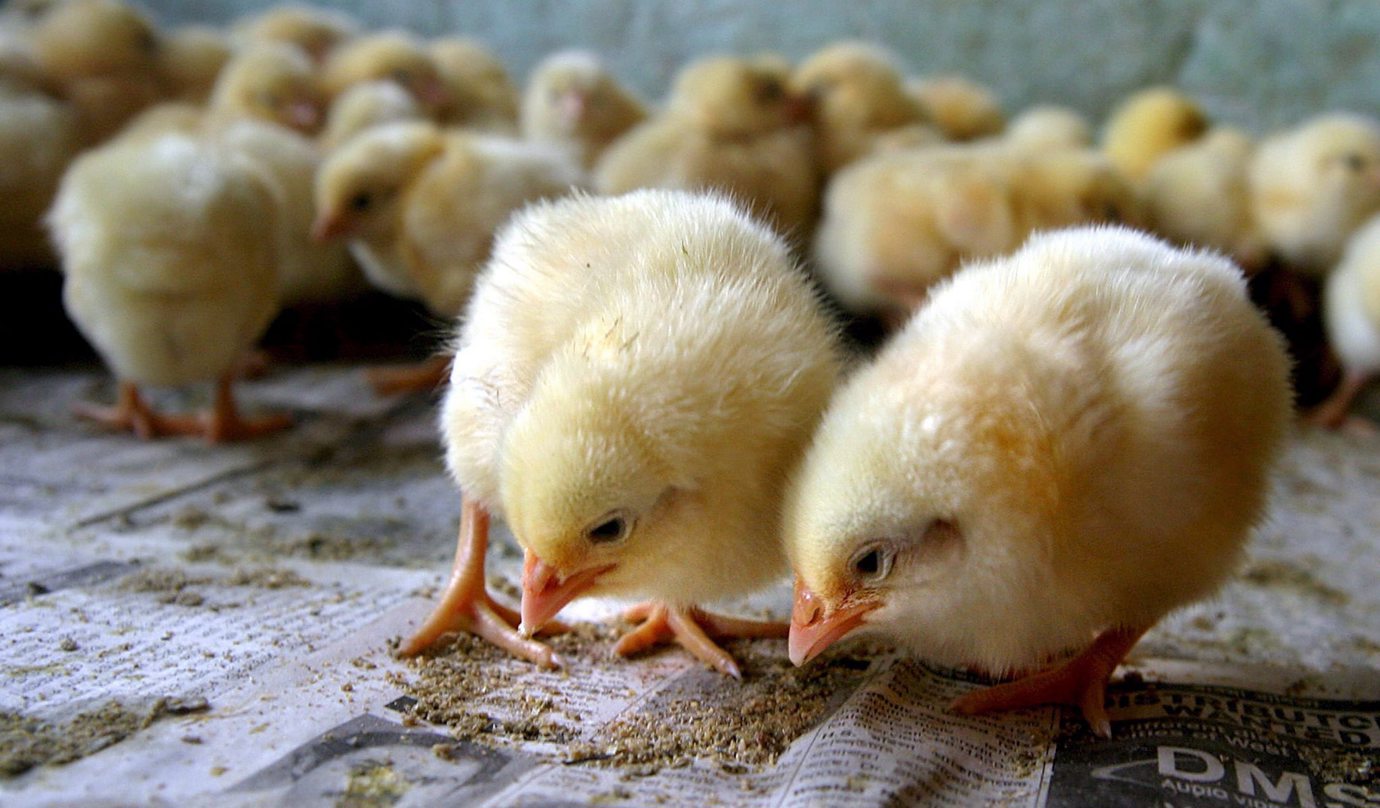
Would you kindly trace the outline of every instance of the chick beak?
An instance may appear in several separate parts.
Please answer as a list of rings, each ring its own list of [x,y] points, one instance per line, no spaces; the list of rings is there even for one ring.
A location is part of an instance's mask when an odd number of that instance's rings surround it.
[[[293,128],[306,133],[313,131],[319,123],[321,118],[321,111],[318,105],[311,101],[305,100],[297,100],[288,105],[284,112],[284,118],[286,123]]]
[[[809,589],[798,577],[795,586],[795,598],[788,642],[789,659],[797,666],[801,666],[862,624],[865,615],[880,606],[881,602],[875,598],[868,598],[835,608]]]
[[[571,90],[564,93],[560,96],[558,106],[560,119],[563,125],[568,128],[574,128],[578,123],[584,114],[587,103],[584,93]]]
[[[318,243],[323,243],[348,233],[351,229],[351,224],[348,218],[340,215],[332,215],[327,212],[323,212],[314,221],[311,231],[311,238]]]
[[[522,594],[520,610],[521,621],[518,630],[525,636],[531,636],[554,617],[567,604],[592,587],[600,576],[612,569],[613,565],[600,566],[586,569],[564,578],[551,566],[528,549],[526,553],[522,579]]]

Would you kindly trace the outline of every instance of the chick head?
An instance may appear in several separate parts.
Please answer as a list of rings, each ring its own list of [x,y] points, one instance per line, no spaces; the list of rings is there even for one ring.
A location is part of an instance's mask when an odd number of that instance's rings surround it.
[[[378,80],[393,81],[408,90],[433,115],[446,106],[450,99],[441,81],[435,64],[423,46],[413,37],[398,30],[361,37],[340,46],[333,51],[324,66],[323,79],[327,91],[333,98],[357,83]]]
[[[349,140],[326,160],[317,173],[315,192],[317,217],[311,234],[318,240],[349,236],[366,236],[391,226],[396,220],[404,191],[422,169],[440,154],[445,145],[442,134],[434,124],[409,121],[376,126]]]
[[[118,0],[72,0],[57,6],[44,15],[33,32],[34,55],[41,67],[60,81],[109,76],[142,76],[156,73],[160,38],[153,24],[138,10]]]
[[[428,50],[431,58],[441,74],[449,95],[445,112],[463,122],[477,114],[498,113],[509,120],[517,117],[517,92],[503,63],[487,48],[477,40],[461,37],[446,37],[432,42]]]
[[[164,37],[159,57],[160,68],[180,98],[198,103],[204,102],[210,94],[219,75],[232,56],[232,50],[228,39],[215,29],[205,26],[193,25],[183,27],[169,33]]]
[[[880,361],[855,375],[831,403],[786,499],[785,546],[797,578],[789,653],[799,665],[858,628],[922,646],[928,658],[952,664],[979,662],[998,670],[1007,660],[981,658],[970,641],[975,619],[991,621],[1033,602],[1030,592],[1046,580],[1050,543],[1060,534],[1059,476],[1041,414],[1051,402],[1036,399],[1029,368],[1039,366],[1033,355],[1040,350],[1015,337],[954,340],[929,338],[932,305],[915,316]],[[1040,385],[1040,396],[1058,396],[1061,391],[1047,382]],[[933,295],[932,302],[953,286],[952,282]]]
[[[858,128],[887,128],[925,121],[923,110],[905,92],[903,76],[892,53],[874,44],[857,41],[847,41],[834,44],[817,52],[798,67],[791,76],[791,89],[807,98],[817,121],[827,127]]]
[[[1355,225],[1372,212],[1380,208],[1380,124],[1365,116],[1346,114],[1335,114],[1319,118],[1299,130],[1297,136],[1301,151],[1298,156],[1304,169],[1311,172],[1316,181],[1314,198],[1334,201],[1335,211]]]
[[[789,126],[802,120],[803,112],[799,99],[787,91],[788,67],[779,59],[768,55],[750,59],[718,56],[702,59],[684,68],[677,77],[669,104],[672,111],[690,121],[703,130],[719,137],[730,138],[756,136]]]
[[[358,33],[358,25],[347,16],[339,12],[301,5],[289,4],[268,10],[239,29],[240,38],[249,42],[275,42],[298,46],[318,63],[324,60],[331,50]]]
[[[1106,125],[1103,140],[1103,149],[1118,167],[1132,180],[1139,181],[1152,167],[1155,161],[1166,152],[1195,140],[1208,130],[1209,120],[1199,105],[1186,95],[1171,87],[1153,87],[1135,93],[1114,110]]]
[[[563,51],[547,57],[535,70],[529,84],[524,102],[524,116],[556,124],[553,128],[568,135],[580,134],[592,112],[597,112],[617,91],[597,55],[587,51]]]
[[[258,45],[242,52],[227,65],[216,83],[211,102],[212,108],[236,117],[249,117],[270,121],[307,133],[317,129],[323,117],[323,99],[317,84],[312,63],[302,51],[290,45]]]

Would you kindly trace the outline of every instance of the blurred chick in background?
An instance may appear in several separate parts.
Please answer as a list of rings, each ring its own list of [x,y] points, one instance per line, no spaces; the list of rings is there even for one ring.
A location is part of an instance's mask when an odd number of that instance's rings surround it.
[[[718,636],[781,636],[783,627],[706,614],[696,604],[752,592],[785,572],[779,537],[780,495],[839,373],[835,334],[804,274],[794,264],[781,238],[720,197],[673,191],[641,191],[614,198],[577,197],[529,208],[505,227],[465,317],[441,420],[450,471],[464,492],[463,522],[452,581],[434,613],[401,651],[416,654],[447,631],[469,630],[541,665],[555,662],[549,649],[527,638],[580,594],[648,597],[654,601],[632,613],[642,624],[620,640],[615,650],[626,655],[673,637],[716,670],[737,677],[738,665],[710,638]],[[511,612],[495,605],[483,587],[488,515],[504,517],[526,552],[520,632],[513,629]]]
[[[353,138],[326,160],[317,177],[315,237],[319,240],[349,238],[351,250],[371,282],[388,293],[422,301],[437,316],[449,319],[458,315],[467,303],[477,274],[488,257],[495,231],[512,212],[535,200],[558,197],[583,184],[582,174],[564,155],[536,145],[457,130],[446,130],[427,122],[405,122],[374,127]],[[380,393],[429,390],[444,380],[448,360],[439,356],[417,368],[375,370],[369,377]]]
[[[1170,87],[1151,87],[1132,94],[1112,111],[1102,131],[1101,149],[1129,181],[1138,184],[1143,180],[1160,157],[1174,149],[1195,141],[1207,131],[1209,121],[1198,104],[1180,91]]]
[[[298,4],[285,4],[273,7],[256,16],[244,19],[233,27],[232,36],[238,48],[267,42],[289,44],[300,48],[317,63],[322,63],[336,47],[360,34],[359,24],[347,15],[337,10]]]
[[[648,116],[643,104],[606,69],[596,54],[586,51],[561,51],[544,58],[533,70],[523,97],[521,112],[521,130],[524,138],[573,150],[581,165],[590,170],[608,147],[620,137]]]
[[[411,34],[396,30],[368,34],[348,41],[332,50],[322,68],[321,81],[328,98],[334,99],[350,87],[360,83],[378,80],[393,81],[408,90],[426,111],[429,118],[437,118],[451,102],[435,63],[422,43]]]
[[[352,86],[331,103],[319,140],[323,150],[329,154],[355,135],[374,126],[389,123],[425,120],[427,116],[423,108],[407,90],[390,81],[371,81]]]
[[[1005,127],[1005,116],[998,98],[991,89],[964,77],[957,75],[915,77],[905,83],[906,91],[919,102],[930,122],[939,129],[946,140],[962,142],[999,135]]]
[[[996,676],[1027,671],[1068,650],[1078,655],[1048,671],[959,698],[952,707],[967,714],[1056,702],[1078,705],[1096,734],[1110,735],[1103,694],[1109,676],[1142,634],[1169,611],[1211,594],[1230,574],[1266,504],[1270,472],[1288,428],[1291,408],[1286,356],[1279,337],[1249,303],[1239,269],[1211,254],[1180,251],[1146,235],[1119,228],[1082,228],[1039,235],[1011,257],[972,265],[946,284],[867,368],[856,373],[833,399],[787,499],[786,538],[798,581],[789,647],[792,660],[801,665],[856,629],[882,634],[934,663],[976,666]]]
[[[786,92],[787,67],[774,57],[743,58],[720,56],[704,58],[687,66],[678,75],[665,112],[631,130],[605,152],[596,169],[593,182],[600,193],[615,194],[642,188],[714,189],[730,193],[788,236],[804,240],[812,230],[817,212],[818,181],[812,166],[811,144],[800,101]]]
[[[245,420],[237,411],[231,390],[236,363],[260,336],[278,309],[279,285],[275,239],[264,237],[280,215],[272,186],[251,161],[210,141],[177,132],[146,139],[120,139],[81,155],[63,179],[49,222],[66,277],[62,295],[69,315],[120,380],[119,402],[114,408],[83,406],[79,414],[117,429],[130,430],[142,437],[198,433],[213,442],[251,438],[287,427],[291,420],[281,416]],[[213,408],[199,416],[169,416],[153,411],[140,394],[139,385],[180,385],[215,379],[217,384]]]
[[[1375,432],[1374,425],[1349,415],[1352,405],[1368,383],[1380,370],[1380,214],[1373,217],[1350,238],[1339,264],[1326,280],[1323,299],[1323,317],[1329,341],[1339,358],[1343,371],[1342,382],[1329,398],[1308,414],[1311,423],[1330,428],[1352,427],[1365,432]]]
[[[207,101],[221,71],[234,53],[228,37],[216,29],[206,26],[193,25],[180,28],[169,32],[163,37],[158,57],[160,71],[166,82],[170,100],[199,104]]]
[[[822,176],[827,176],[874,150],[879,139],[885,139],[889,146],[935,144],[943,139],[938,130],[932,127],[921,103],[906,92],[902,73],[893,54],[874,44],[858,41],[844,41],[822,48],[798,66],[791,75],[790,86],[794,93],[809,100],[816,138],[817,165]]]
[[[448,125],[465,127],[503,135],[517,134],[519,95],[506,70],[496,56],[476,40],[459,37],[448,37],[431,41],[428,50],[448,97],[438,112],[440,121]]]
[[[1002,141],[1012,149],[1033,152],[1057,149],[1077,149],[1092,146],[1092,128],[1085,116],[1069,108],[1053,105],[1036,105],[1023,111],[1012,120],[1003,133]]]

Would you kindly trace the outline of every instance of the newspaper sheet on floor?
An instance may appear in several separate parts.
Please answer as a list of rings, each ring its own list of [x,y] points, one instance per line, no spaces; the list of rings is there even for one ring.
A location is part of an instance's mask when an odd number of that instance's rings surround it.
[[[550,640],[567,664],[549,673],[464,639],[415,661],[396,660],[391,647],[430,610],[453,548],[458,502],[437,458],[429,404],[392,405],[370,412],[306,404],[283,384],[259,388],[260,403],[280,393],[304,423],[294,438],[250,448],[209,451],[195,442],[138,443],[37,413],[0,383],[0,766],[0,805],[480,805],[969,805],[1380,806],[1380,628],[1376,619],[1376,446],[1357,453],[1328,437],[1300,441],[1286,469],[1285,510],[1263,534],[1245,574],[1218,599],[1178,614],[1147,637],[1108,693],[1113,739],[1092,738],[1075,712],[1051,707],[977,719],[952,715],[946,704],[983,683],[964,673],[927,666],[882,649],[845,647],[795,670],[780,639],[729,643],[744,668],[743,682],[713,673],[676,647],[625,661],[610,657],[614,604],[578,603],[568,613],[579,630]],[[497,595],[511,601],[521,561],[500,526],[494,538],[489,575]],[[32,382],[22,400],[52,402],[90,393],[91,382],[59,375]],[[742,615],[786,614],[790,591],[784,586],[731,608]],[[338,373],[299,385],[322,400],[363,401]]]

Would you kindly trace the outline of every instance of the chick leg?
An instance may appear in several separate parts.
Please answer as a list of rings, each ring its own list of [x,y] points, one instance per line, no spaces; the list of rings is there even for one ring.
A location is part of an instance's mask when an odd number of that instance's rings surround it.
[[[1345,427],[1357,432],[1374,432],[1374,426],[1362,419],[1349,415],[1350,408],[1369,380],[1365,374],[1347,372],[1336,390],[1323,402],[1308,413],[1304,418],[1308,423],[1330,429],[1340,429]]]
[[[711,614],[696,608],[678,608],[659,603],[646,603],[631,608],[624,615],[625,619],[642,623],[617,641],[613,651],[623,656],[628,656],[669,640],[675,640],[695,656],[722,673],[741,680],[741,671],[732,657],[715,643],[713,638],[783,638],[788,636],[789,627],[786,623],[754,621]]]
[[[1058,667],[1008,683],[967,694],[951,702],[950,709],[956,713],[968,715],[1016,709],[1054,703],[1078,706],[1093,732],[1104,738],[1110,738],[1110,723],[1105,710],[1105,689],[1112,673],[1149,627],[1108,629],[1099,635],[1088,649]]]
[[[287,428],[292,424],[292,417],[285,415],[271,415],[253,419],[246,419],[239,415],[232,392],[233,372],[222,376],[218,382],[213,407],[204,417],[204,435],[209,442],[214,443],[251,439]]]
[[[366,371],[366,380],[378,395],[390,395],[417,392],[430,392],[445,382],[450,371],[450,356],[436,356],[417,364],[400,367],[382,367],[372,368]]]
[[[162,436],[200,434],[202,430],[199,421],[194,418],[164,415],[157,412],[144,400],[134,382],[124,381],[120,383],[117,404],[112,407],[104,407],[84,402],[79,403],[72,408],[77,416],[91,420],[120,431],[131,431],[140,438],[146,440]]]
[[[559,667],[560,663],[553,651],[545,644],[520,636],[515,627],[519,620],[517,612],[494,601],[485,588],[484,566],[489,533],[490,515],[485,509],[467,495],[463,500],[456,555],[450,579],[440,601],[416,633],[400,646],[399,653],[404,656],[414,655],[435,644],[444,633],[468,631],[518,656],[545,668]]]

